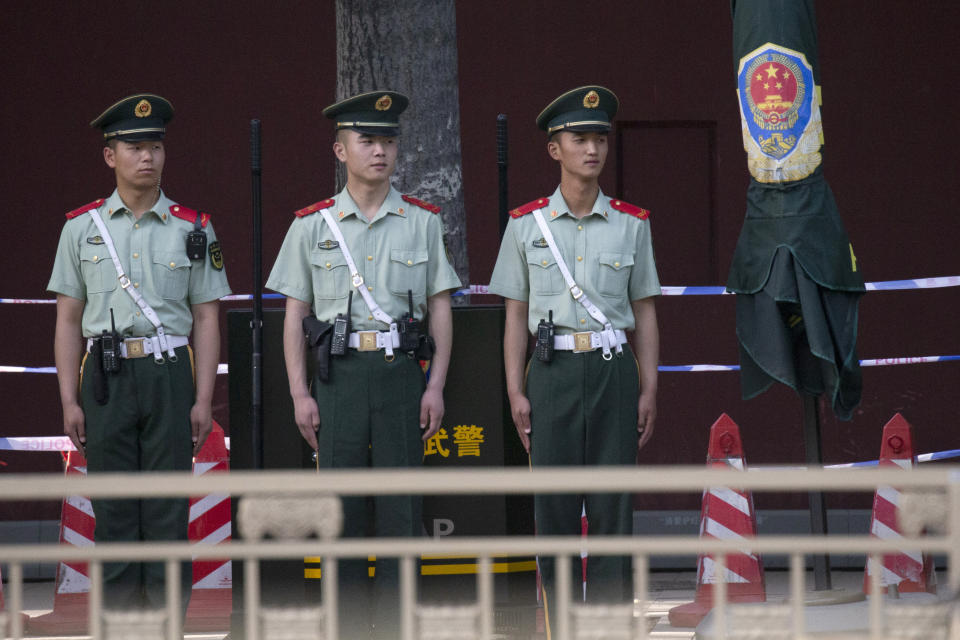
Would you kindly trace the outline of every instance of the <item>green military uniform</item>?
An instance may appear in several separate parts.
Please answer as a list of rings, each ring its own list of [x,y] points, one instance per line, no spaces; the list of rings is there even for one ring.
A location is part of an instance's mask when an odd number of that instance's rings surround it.
[[[329,209],[342,233],[365,287],[385,313],[396,321],[408,311],[408,291],[412,292],[414,317],[423,322],[429,297],[460,286],[460,281],[446,257],[439,209],[391,189],[372,220],[367,221],[345,187],[337,196],[297,211],[266,285],[270,289],[309,304],[318,319],[332,323],[338,314],[347,314],[349,293],[353,290],[350,271],[338,241],[319,211]],[[331,358],[330,379],[324,384],[315,376],[310,387],[320,412],[318,462],[324,468],[367,467],[419,467],[424,456],[419,419],[421,397],[425,388],[424,375],[417,360],[398,350],[391,359],[382,350],[366,351],[350,348],[345,356]],[[379,557],[375,568],[374,603],[369,603],[366,560],[341,562],[340,602],[344,607],[343,623],[359,635],[370,622],[390,634],[398,625],[397,560]],[[420,497],[409,496],[385,496],[374,498],[372,523],[366,498],[344,498],[344,536],[420,536],[422,531]],[[406,107],[406,98],[390,91],[361,95],[327,109],[324,113],[338,121],[338,128],[349,128],[384,136],[396,135],[398,109]],[[351,332],[387,331],[388,326],[376,319],[356,290],[350,304]],[[367,102],[389,105],[377,113]]]
[[[156,312],[168,336],[189,336],[192,326],[191,305],[213,301],[230,293],[216,236],[206,213],[202,220],[208,248],[201,260],[189,260],[185,248],[185,235],[194,228],[196,213],[170,200],[160,191],[153,209],[136,220],[116,191],[106,200],[98,200],[67,214],[47,290],[84,301],[81,335],[90,340],[111,329],[111,309],[118,334],[124,338],[156,336],[156,329],[121,286],[104,239],[88,212],[98,210],[113,241],[124,270],[134,287]],[[176,358],[133,357],[136,347],[127,343],[128,358],[122,359],[119,373],[106,375],[108,399],[105,405],[94,400],[94,367],[100,367],[99,358],[84,357],[79,397],[85,416],[87,469],[91,473],[112,472],[192,470],[192,444],[190,411],[194,403],[193,356],[188,345],[175,348]],[[183,540],[187,538],[188,502],[187,498],[130,500],[93,500],[96,541]],[[112,608],[165,605],[163,564],[127,562],[104,565],[105,604]],[[126,101],[150,100],[158,112],[166,101],[159,97],[140,95]],[[188,562],[182,580],[183,596],[190,597],[191,577]],[[156,140],[157,131],[140,132],[119,138],[130,141],[144,134]],[[125,101],[110,109],[122,109]]]
[[[635,323],[631,302],[661,293],[655,265],[647,211],[599,193],[590,214],[578,219],[571,212],[559,188],[548,198],[540,198],[511,212],[490,284],[490,292],[528,303],[528,329],[536,336],[538,322],[553,313],[556,335],[601,331],[603,327],[571,294],[532,211],[540,209],[564,262],[577,284],[617,330],[632,330]],[[639,385],[638,365],[627,344],[622,353],[606,360],[600,349],[579,353],[568,350],[556,350],[550,363],[530,359],[525,391],[531,405],[531,459],[534,466],[632,465],[636,462]],[[578,535],[581,530],[581,512],[584,505],[591,535],[632,534],[632,508],[630,494],[536,495],[535,516],[538,535]],[[563,95],[540,116],[541,129],[606,131],[616,103],[603,114],[602,101],[617,98],[600,87],[585,87]],[[589,557],[587,591],[590,601],[621,601],[629,596],[630,559],[608,556]],[[553,557],[540,557],[540,570],[549,595],[553,591]],[[564,105],[565,97],[572,97],[575,108],[594,89],[602,102],[583,111]],[[574,585],[580,581],[579,563],[575,563]]]

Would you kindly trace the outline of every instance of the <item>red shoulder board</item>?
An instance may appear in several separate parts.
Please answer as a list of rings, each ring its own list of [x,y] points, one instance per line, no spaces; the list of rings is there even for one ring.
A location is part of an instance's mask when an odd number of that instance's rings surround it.
[[[439,206],[431,204],[408,195],[401,195],[403,200],[409,203],[436,214],[438,214],[441,210]]]
[[[318,202],[296,211],[294,215],[298,217],[303,217],[314,213],[324,208],[328,208],[334,204],[335,200],[332,198],[328,198],[328,199]]]
[[[191,209],[181,205],[171,205],[170,210],[171,214],[176,217],[192,223],[196,222],[197,211]],[[210,215],[205,213],[201,213],[201,227],[205,227],[210,218]]]
[[[94,201],[83,206],[73,210],[65,214],[67,219],[71,219],[79,216],[80,215],[100,206],[105,202],[105,199],[101,198]]]
[[[611,207],[618,211],[644,220],[648,218],[650,214],[648,210],[617,199],[612,199],[610,202]]]
[[[540,198],[530,202],[512,210],[509,213],[512,218],[519,218],[539,208],[546,206],[549,202],[549,198]]]

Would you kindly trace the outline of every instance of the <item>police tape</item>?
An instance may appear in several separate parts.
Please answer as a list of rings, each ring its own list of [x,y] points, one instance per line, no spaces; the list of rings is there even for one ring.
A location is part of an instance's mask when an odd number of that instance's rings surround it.
[[[0,437],[0,451],[58,452],[72,451],[76,449],[67,436],[41,436],[39,437]],[[949,459],[960,458],[960,448],[917,455],[917,463],[923,463]],[[878,460],[825,465],[825,469],[853,468],[877,466]],[[792,469],[800,469],[809,467],[778,466],[775,468]],[[230,438],[226,437],[225,442],[228,451],[230,447]],[[772,467],[764,466],[763,468],[767,469]]]
[[[860,360],[861,367],[872,367],[906,365],[956,361],[960,360],[960,355],[941,355],[937,356],[891,357],[885,358]],[[688,365],[658,365],[658,372],[699,372],[740,371],[740,365],[702,364],[692,364]],[[40,367],[6,366],[0,365],[0,373],[20,373],[56,374],[56,367]],[[220,362],[217,369],[217,375],[225,375],[229,373],[229,364]]]
[[[39,437],[0,437],[0,450],[17,451],[52,452],[61,452],[72,451],[76,450],[68,436],[41,436]],[[224,438],[226,448],[230,450],[230,437]]]
[[[960,276],[948,276],[946,277],[938,277],[884,281],[865,283],[865,291],[886,291],[939,288],[960,286]],[[665,296],[692,295],[735,295],[731,292],[727,291],[725,286],[661,286],[661,293]],[[463,295],[476,294],[485,295],[490,294],[489,285],[471,285],[458,291],[453,295]]]
[[[6,366],[0,365],[0,373],[24,373],[47,374],[56,374],[56,367],[36,367],[14,366]],[[217,375],[224,375],[228,373],[228,364],[224,363],[219,363],[217,370]]]
[[[948,276],[900,280],[882,281],[865,283],[865,291],[889,291],[939,288],[960,286],[960,276]],[[692,295],[735,295],[731,292],[727,291],[725,286],[661,286],[661,293],[665,296]],[[460,296],[475,294],[480,295],[490,295],[489,285],[474,284],[456,291],[451,295]],[[0,304],[55,304],[56,299],[36,299],[0,298]],[[219,300],[229,302],[253,300],[253,294],[237,294],[223,297]],[[277,293],[267,293],[262,295],[263,299],[272,300],[285,299],[284,295]]]
[[[944,362],[960,360],[960,355],[940,355],[938,356],[893,357],[874,359],[863,359],[859,361],[861,367],[871,367],[905,365]],[[698,364],[693,365],[659,366],[658,370],[662,372],[700,372],[723,371],[740,371],[740,365]]]

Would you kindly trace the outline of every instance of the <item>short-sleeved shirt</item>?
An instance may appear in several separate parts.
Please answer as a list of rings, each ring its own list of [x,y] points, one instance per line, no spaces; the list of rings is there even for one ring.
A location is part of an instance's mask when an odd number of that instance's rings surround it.
[[[353,290],[350,271],[337,239],[318,210],[327,207],[336,220],[365,286],[383,311],[396,320],[408,311],[408,291],[412,292],[415,318],[421,319],[425,316],[428,297],[460,286],[460,280],[447,259],[440,216],[404,199],[400,193],[392,188],[371,222],[361,213],[346,188],[322,207],[315,205],[299,212],[289,229],[265,287],[309,304],[318,319],[331,323],[338,313],[346,314],[349,291]],[[354,292],[351,305],[351,325],[353,331],[386,330],[384,324],[376,320],[358,292]]]
[[[649,221],[617,210],[611,206],[611,200],[600,191],[590,214],[578,220],[572,213],[558,188],[541,210],[565,263],[576,282],[590,299],[607,317],[615,329],[633,330],[635,323],[631,301],[659,295],[661,290],[655,265]],[[490,292],[529,303],[528,328],[534,335],[539,320],[547,318],[551,309],[557,333],[569,333],[588,330],[597,331],[603,328],[570,293],[554,257],[532,213],[509,219],[489,287]]]
[[[161,193],[155,205],[137,221],[116,191],[97,209],[112,239],[124,271],[138,291],[157,314],[167,335],[190,335],[193,321],[191,305],[213,301],[231,293],[212,223],[208,221],[203,230],[206,234],[208,251],[201,260],[191,261],[186,252],[186,235],[194,229],[194,224],[173,215],[172,208],[180,206]],[[49,291],[85,301],[81,326],[83,337],[94,337],[111,328],[110,309],[114,312],[116,329],[123,336],[153,336],[157,331],[118,282],[118,274],[107,247],[91,215],[85,212],[67,220],[62,230],[51,278],[47,287]]]

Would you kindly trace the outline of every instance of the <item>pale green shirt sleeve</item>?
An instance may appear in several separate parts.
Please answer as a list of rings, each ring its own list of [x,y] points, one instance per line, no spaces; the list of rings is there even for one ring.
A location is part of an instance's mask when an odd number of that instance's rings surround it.
[[[265,287],[284,295],[312,305],[313,301],[313,288],[310,257],[308,253],[310,245],[311,233],[308,227],[313,221],[308,218],[295,218],[288,230]]]
[[[219,246],[212,222],[208,222],[205,229],[207,237],[207,253],[202,260],[191,262],[188,300],[190,304],[199,304],[217,300],[231,293],[226,274],[225,266],[218,270],[213,265],[213,259],[211,255],[211,249]]]
[[[86,300],[86,289],[80,269],[80,262],[75,232],[77,225],[68,220],[62,229],[56,253],[52,274],[46,290],[81,300]]]
[[[431,214],[427,224],[427,236],[428,262],[426,295],[429,297],[451,289],[456,289],[461,286],[461,282],[447,257],[443,236],[443,226],[439,215]]]
[[[529,277],[526,256],[521,243],[517,236],[517,229],[520,223],[517,219],[511,219],[507,224],[489,286],[489,292],[511,299],[527,302],[529,298]]]
[[[641,226],[637,233],[636,252],[636,257],[630,274],[628,292],[630,301],[661,295],[661,287],[658,276],[655,261],[649,220],[640,220]]]

